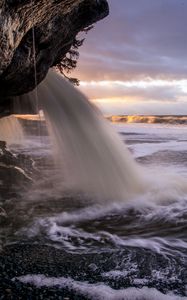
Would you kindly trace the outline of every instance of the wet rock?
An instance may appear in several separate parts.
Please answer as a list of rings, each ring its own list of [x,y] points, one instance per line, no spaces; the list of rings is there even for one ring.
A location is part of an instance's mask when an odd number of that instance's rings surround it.
[[[5,210],[1,207],[0,208],[0,226],[2,226],[5,222],[6,224],[7,218],[7,214]],[[0,248],[1,250],[1,246]]]
[[[182,259],[174,257],[168,258],[161,255],[142,248],[126,247],[122,250],[107,251],[100,253],[86,253],[82,254],[74,253],[69,253],[62,249],[58,249],[42,244],[26,244],[16,244],[5,247],[0,254],[0,295],[5,295],[5,289],[11,289],[13,298],[18,296],[22,299],[71,299],[80,300],[89,299],[86,295],[84,296],[78,289],[74,289],[71,285],[62,287],[58,286],[42,286],[38,287],[32,284],[32,282],[24,283],[19,280],[19,276],[32,275],[43,275],[49,279],[63,277],[71,279],[80,282],[85,282],[96,285],[100,282],[117,290],[132,287],[141,288],[146,285],[149,288],[155,288],[165,294],[173,290],[183,298],[185,295],[185,285],[186,277],[184,272],[185,268],[185,263]],[[122,277],[107,277],[106,274],[112,270],[121,268],[126,271],[124,264],[130,259],[132,265],[136,264],[137,268],[136,273],[133,270]],[[172,270],[170,275],[168,271],[166,278],[153,278],[151,271],[157,269],[168,270],[168,268]],[[92,264],[96,264],[100,267],[91,271],[88,267]],[[148,278],[143,284],[136,279]],[[174,278],[173,274],[178,274]]]
[[[16,185],[20,183],[21,181],[23,184],[32,181],[31,177],[28,176],[26,172],[22,169],[16,166],[9,166],[1,164],[0,165],[0,177],[1,185],[9,186],[10,187],[12,185]]]
[[[37,171],[34,160],[28,155],[20,153],[16,154],[15,154],[8,149],[5,141],[0,141],[0,162],[1,166],[6,166],[8,167],[13,166],[17,168],[22,169],[22,172],[20,173],[27,172],[27,174],[31,174]]]
[[[6,211],[2,208],[0,206],[0,217],[6,217],[7,216]]]
[[[27,155],[21,154],[16,155],[9,150],[6,145],[6,142],[2,141],[0,141],[0,194],[1,200],[5,198],[9,197],[9,195],[21,189],[23,189],[33,182],[32,176],[37,170],[35,169],[34,162],[31,157]]]

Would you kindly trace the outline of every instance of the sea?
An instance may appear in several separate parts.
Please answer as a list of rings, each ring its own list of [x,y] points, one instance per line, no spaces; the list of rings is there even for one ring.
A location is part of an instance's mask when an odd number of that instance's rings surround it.
[[[53,287],[59,290],[66,288],[70,289],[78,299],[109,300],[172,300],[187,299],[187,124],[173,123],[167,121],[159,123],[111,123],[111,125],[118,134],[133,158],[137,162],[141,177],[147,187],[146,192],[138,194],[123,201],[99,202],[80,193],[74,193],[70,190],[63,188],[62,180],[57,176],[58,168],[53,162],[51,143],[47,134],[39,135],[33,134],[34,130],[30,130],[27,123],[27,134],[23,145],[11,146],[13,151],[31,155],[40,171],[40,176],[30,190],[22,194],[22,200],[17,201],[14,213],[17,217],[13,220],[4,237],[4,244],[9,245],[28,243],[39,245],[46,245],[62,251],[64,257],[68,256],[64,271],[55,276],[50,276],[48,272],[41,274],[28,273],[15,278],[20,282],[38,287]]]

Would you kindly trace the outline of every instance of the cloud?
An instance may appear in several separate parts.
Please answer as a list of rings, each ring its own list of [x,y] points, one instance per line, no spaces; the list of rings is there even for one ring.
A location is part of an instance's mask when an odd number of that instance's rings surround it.
[[[133,115],[131,114],[140,115],[187,115],[187,107],[186,103],[174,102],[161,102],[163,101],[153,102],[141,101],[129,102],[121,101],[121,99],[115,99],[114,103],[109,102],[108,103],[106,98],[106,101],[95,101],[96,105],[101,109],[104,114],[126,114]]]
[[[187,37],[186,33],[187,21],[187,1],[183,0],[113,0],[109,0],[110,8],[110,16],[97,24],[93,30],[88,34],[84,45],[80,51],[81,56],[79,66],[74,75],[83,80],[139,80],[143,78],[181,79],[187,77],[187,67],[186,63],[187,59]]]
[[[112,99],[116,98],[131,101],[164,101],[175,102],[187,99],[187,89],[184,88],[187,86],[187,80],[179,81],[165,81],[161,80],[157,81],[152,80],[148,81],[135,81],[131,82],[119,81],[109,81],[93,82],[95,81],[87,82],[82,82],[80,87],[83,92],[93,99]]]

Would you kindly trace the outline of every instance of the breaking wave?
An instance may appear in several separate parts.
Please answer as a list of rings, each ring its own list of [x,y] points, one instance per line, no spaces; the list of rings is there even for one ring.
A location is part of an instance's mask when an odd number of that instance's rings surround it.
[[[134,115],[114,115],[106,117],[110,120],[110,121],[118,123],[139,123],[158,124],[173,124],[178,125],[183,124],[187,124],[187,116],[152,116]]]

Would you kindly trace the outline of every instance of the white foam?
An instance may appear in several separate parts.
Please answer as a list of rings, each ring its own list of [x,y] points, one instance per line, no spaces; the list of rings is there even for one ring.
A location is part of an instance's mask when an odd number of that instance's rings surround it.
[[[92,206],[71,212],[64,212],[53,217],[47,217],[36,219],[30,228],[23,230],[28,237],[36,237],[41,233],[49,240],[54,242],[71,251],[82,251],[91,252],[95,249],[105,249],[108,247],[118,248],[131,247],[137,247],[149,249],[157,253],[172,254],[176,255],[177,249],[185,250],[187,247],[187,242],[180,237],[163,236],[161,239],[159,232],[159,227],[161,231],[165,223],[168,222],[173,226],[177,225],[182,227],[186,223],[187,203],[186,190],[187,188],[186,181],[183,182],[183,178],[177,176],[171,175],[167,178],[166,174],[162,181],[154,174],[156,179],[152,187],[150,182],[149,185],[150,190],[143,196],[127,203],[118,203],[104,206],[100,205]],[[124,219],[125,223],[131,209],[134,211],[134,221],[132,216],[132,226],[137,226],[143,229],[150,225],[156,228],[152,236],[136,235],[129,235],[126,230],[123,235],[122,232],[118,232],[118,228],[110,229],[112,225],[110,220],[116,215]],[[98,224],[104,220],[104,227],[96,226],[95,230],[87,230],[84,225],[85,222],[93,223],[93,229],[96,223]],[[157,226],[159,222],[161,227]]]
[[[137,135],[142,134],[145,136],[154,137],[160,137],[166,140],[170,139],[174,139],[174,140],[178,139],[183,140],[181,139],[186,139],[186,135],[187,125],[183,125],[177,126],[173,125],[157,124],[124,124],[126,125],[119,124],[115,124],[114,127],[118,132],[123,132],[132,133],[136,133]]]
[[[17,277],[12,280],[16,279],[23,283],[31,284],[37,287],[42,287],[46,286],[49,287],[68,288],[79,295],[86,297],[91,300],[151,300],[186,300],[187,297],[182,297],[172,294],[164,294],[155,289],[145,287],[141,289],[135,288],[131,288],[116,290],[113,289],[103,283],[91,284],[84,282],[76,281],[70,278],[59,277],[59,278],[46,277],[45,275],[24,275],[26,276]]]
[[[137,139],[137,142],[130,146],[131,149],[133,149],[133,155],[136,157],[141,157],[145,156],[150,155],[159,151],[163,151],[167,150],[172,151],[187,151],[187,143],[186,139],[187,125],[173,126],[175,125],[153,124],[127,124],[123,125],[119,124],[115,124],[114,127],[118,132],[128,133],[128,140],[132,140]],[[144,143],[145,140],[151,141],[147,143]],[[159,141],[159,143],[156,142]]]
[[[167,151],[165,150],[174,151],[187,151],[187,142],[185,141],[168,141],[170,142],[152,143],[138,143],[130,147],[133,149],[133,153],[135,157],[142,157],[146,156],[151,155],[159,151]]]
[[[92,252],[96,250],[100,251],[103,249],[122,249],[128,247],[147,249],[159,254],[167,255],[171,255],[175,256],[178,252],[178,255],[185,255],[180,253],[181,250],[187,250],[187,242],[179,238],[175,238],[165,237],[162,238],[158,237],[148,237],[140,236],[132,235],[134,236],[119,235],[105,230],[92,232],[88,232],[82,228],[78,227],[72,225],[64,226],[58,224],[47,219],[43,219],[33,225],[30,229],[26,228],[25,231],[26,235],[31,238],[36,236],[40,234],[40,231],[50,241],[52,241],[71,252],[71,251],[79,253],[79,252],[83,253]]]

